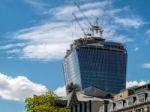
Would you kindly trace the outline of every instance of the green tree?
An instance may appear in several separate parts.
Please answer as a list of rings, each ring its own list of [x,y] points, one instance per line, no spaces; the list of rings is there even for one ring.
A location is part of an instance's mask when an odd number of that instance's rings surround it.
[[[56,105],[56,102],[61,101],[62,101],[61,99],[52,92],[48,92],[48,93],[40,95],[39,96],[35,95],[33,97],[29,97],[25,99],[25,107],[27,112],[68,112],[67,108],[62,106],[62,107]]]

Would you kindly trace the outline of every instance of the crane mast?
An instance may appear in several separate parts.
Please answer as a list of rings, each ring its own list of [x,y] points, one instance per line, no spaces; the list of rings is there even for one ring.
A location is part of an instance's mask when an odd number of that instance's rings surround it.
[[[76,0],[72,0],[74,4],[78,9],[83,16],[86,20],[90,26],[90,29],[91,33],[86,33],[84,29],[80,23],[79,20],[75,14],[73,12],[73,15],[78,24],[85,36],[85,37],[89,36],[93,37],[97,37],[102,38],[103,32],[102,28],[99,26],[98,22],[98,18],[96,19],[96,23],[97,24],[93,25],[86,15],[85,15],[80,6],[77,2],[74,1]]]
[[[80,5],[76,2],[73,0],[74,5],[77,6],[78,9],[85,18],[90,26],[91,28],[92,24],[90,21],[81,9]]]
[[[85,37],[86,35],[85,30],[84,29],[80,23],[77,17],[73,12],[72,14],[73,16],[81,29],[84,35]]]

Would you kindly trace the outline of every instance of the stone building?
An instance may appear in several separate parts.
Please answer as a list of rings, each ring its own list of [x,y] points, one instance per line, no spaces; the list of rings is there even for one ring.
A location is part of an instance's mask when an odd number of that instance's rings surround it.
[[[107,105],[107,112],[150,112],[150,84],[149,84],[142,86],[133,88],[128,90],[125,90],[120,93],[116,95],[115,94],[114,100]],[[101,109],[104,107],[100,106],[100,108],[99,112],[105,112]],[[123,95],[121,99],[121,97],[116,97],[120,95]],[[132,93],[128,94],[126,93],[129,93],[129,91]],[[125,93],[127,94],[124,94]]]
[[[67,97],[68,101],[67,106],[69,108],[69,112],[99,112],[99,108],[101,105],[105,105],[109,103],[111,100],[109,99],[111,99],[113,94],[99,89],[95,87],[90,86],[92,87],[87,88],[82,91],[76,92],[74,91],[70,93]],[[106,111],[107,109],[107,107],[105,107],[104,106],[103,111]]]

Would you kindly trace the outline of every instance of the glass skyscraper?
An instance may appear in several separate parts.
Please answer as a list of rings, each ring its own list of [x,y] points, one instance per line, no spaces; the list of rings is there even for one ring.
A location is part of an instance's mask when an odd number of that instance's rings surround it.
[[[123,89],[125,89],[126,85],[126,76],[127,56],[127,51],[123,44],[115,42],[109,42],[104,39],[95,37],[90,37],[86,38],[81,38],[77,40],[74,41],[70,48],[67,52],[63,63],[65,79],[66,86],[72,83],[77,84],[80,88],[82,90],[90,86],[94,86],[106,91],[113,92],[111,93],[116,93]]]

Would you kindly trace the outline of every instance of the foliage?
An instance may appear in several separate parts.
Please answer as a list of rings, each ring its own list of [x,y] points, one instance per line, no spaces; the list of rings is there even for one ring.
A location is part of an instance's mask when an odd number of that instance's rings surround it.
[[[35,95],[33,97],[29,97],[25,99],[25,105],[26,103],[25,107],[27,112],[68,112],[66,108],[64,107],[59,107],[55,105],[56,100],[57,101],[61,101],[62,100],[58,97],[52,92],[48,92],[48,93],[40,95],[39,96]]]

